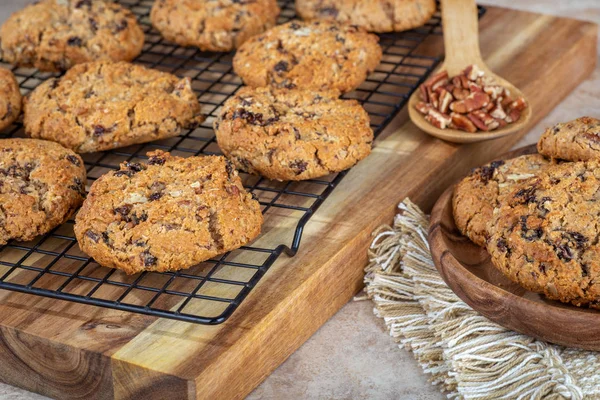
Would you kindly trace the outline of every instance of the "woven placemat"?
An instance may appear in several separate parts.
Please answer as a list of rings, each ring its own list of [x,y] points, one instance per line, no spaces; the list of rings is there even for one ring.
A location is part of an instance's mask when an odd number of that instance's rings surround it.
[[[600,399],[600,353],[565,348],[539,341],[506,329],[480,315],[456,296],[444,282],[434,266],[427,242],[428,218],[421,210],[407,199],[400,204],[393,226],[383,226],[373,233],[374,239],[369,252],[370,263],[365,270],[365,296],[374,301],[374,313],[383,319],[391,335],[399,344],[412,352],[425,373],[430,374],[432,383],[439,386],[452,399]]]

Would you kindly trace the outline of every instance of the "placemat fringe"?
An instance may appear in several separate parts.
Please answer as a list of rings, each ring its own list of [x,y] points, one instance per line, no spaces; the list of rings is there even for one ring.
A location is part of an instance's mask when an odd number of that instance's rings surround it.
[[[399,344],[412,352],[423,370],[431,376],[431,382],[439,387],[452,399],[570,399],[599,398],[600,394],[600,361],[596,353],[562,348],[510,331],[481,316],[458,298],[444,282],[433,264],[427,241],[428,217],[415,205],[408,198],[400,204],[393,226],[382,226],[373,233],[374,238],[369,251],[369,263],[365,270],[365,296],[373,301],[375,314],[383,319],[391,335]]]

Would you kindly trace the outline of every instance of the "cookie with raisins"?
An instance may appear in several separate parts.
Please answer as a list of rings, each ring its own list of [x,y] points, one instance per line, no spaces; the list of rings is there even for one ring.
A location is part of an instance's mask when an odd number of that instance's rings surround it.
[[[493,264],[505,275],[528,290],[545,294],[548,298],[581,306],[587,305],[600,309],[600,251],[598,217],[600,213],[600,164],[595,161],[560,164],[540,171],[535,178],[529,179],[515,186],[511,192],[502,198],[490,221],[491,235],[487,245]]]
[[[168,271],[184,269],[246,244],[258,236],[263,220],[260,205],[244,188],[235,170],[223,156],[213,156],[180,158],[158,150],[150,154],[148,163],[122,163],[119,171],[112,171],[102,176],[92,184],[88,196],[76,218],[75,233],[81,249],[103,266],[120,269],[130,274],[146,271]]]
[[[368,114],[357,101],[339,99],[336,91],[318,91],[244,87],[226,102],[214,124],[217,140],[222,151],[240,170],[278,180],[305,180],[348,169],[370,154],[373,138]]]
[[[572,121],[557,124],[545,131],[540,138],[537,146],[540,153],[553,158],[571,161],[577,161],[600,160],[600,120],[595,118],[587,117],[582,117]]]
[[[12,72],[4,68],[0,68],[0,130],[4,129],[14,122],[20,115],[22,107],[22,96],[20,92],[19,85],[15,77]]]
[[[82,203],[85,195],[86,173],[83,161],[78,155],[56,143],[32,139],[0,139],[0,244],[5,244],[11,239],[27,241],[46,233],[67,220]]]
[[[153,26],[168,40],[183,46],[195,46],[204,51],[230,51],[238,47],[248,39],[267,30],[275,25],[280,9],[276,0],[256,0],[250,1],[228,0],[205,1],[157,0],[152,7],[150,18]]]
[[[311,22],[293,21],[275,27],[262,34],[253,37],[240,46],[233,59],[234,70],[242,79],[246,85],[256,87],[272,86],[280,88],[294,88],[320,90],[337,90],[343,93],[357,88],[379,64],[382,56],[382,51],[378,43],[379,37],[358,27],[339,23],[318,20]]]
[[[462,233],[479,246],[484,246],[489,235],[487,226],[500,197],[508,192],[519,182],[533,177],[546,167],[554,163],[538,154],[531,154],[504,161],[495,161],[484,166],[476,169],[468,176],[458,183],[454,190],[453,199],[453,214],[456,225]]]
[[[144,34],[134,14],[125,8],[111,1],[97,0],[42,0],[25,7],[10,16],[0,29],[2,57],[6,61],[20,66],[37,68],[43,71],[64,71],[76,64],[97,60],[130,61],[140,54],[144,43]]]
[[[102,151],[177,136],[185,129],[192,129],[205,119],[200,112],[200,105],[188,78],[181,79],[168,73],[125,62],[95,62],[76,65],[62,77],[49,79],[40,85],[26,98],[24,108],[24,124],[26,133],[32,137],[55,141],[79,153]]]
[[[403,31],[415,28],[423,25],[432,17],[436,10],[436,0],[305,0],[295,0],[296,10],[301,17],[306,20],[323,19],[360,26],[372,32],[382,32]]]

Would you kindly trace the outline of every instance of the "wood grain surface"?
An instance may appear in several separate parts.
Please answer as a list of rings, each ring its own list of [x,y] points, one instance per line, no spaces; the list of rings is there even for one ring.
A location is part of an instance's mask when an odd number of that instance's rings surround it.
[[[434,206],[431,216],[429,235],[429,243],[434,262],[443,279],[458,296],[475,310],[495,322],[509,329],[532,336],[541,340],[562,345],[590,350],[600,350],[600,311],[583,308],[545,299],[544,296],[526,290],[506,277],[494,267],[486,250],[476,245],[460,233],[454,222],[452,207],[452,199],[453,187],[449,187]],[[513,151],[497,159],[508,159],[525,154],[537,153],[535,144]]]
[[[269,271],[254,291],[227,322],[218,326],[203,326],[131,314],[4,291],[0,291],[0,380],[56,398],[201,398],[212,399],[242,398],[294,351],[361,288],[370,234],[376,226],[391,222],[397,204],[408,195],[428,210],[445,187],[472,167],[508,150],[526,131],[490,142],[459,146],[446,143],[422,133],[408,122],[404,110],[377,141],[373,154],[354,168],[307,225],[298,255],[293,258],[282,257]],[[523,90],[535,111],[527,129],[540,120],[592,71],[596,62],[596,25],[584,22],[490,7],[480,22],[482,55],[490,68]],[[290,218],[282,212],[265,224],[265,234],[260,240],[281,242]],[[443,51],[441,37],[433,37],[418,50],[419,54],[434,55]]]

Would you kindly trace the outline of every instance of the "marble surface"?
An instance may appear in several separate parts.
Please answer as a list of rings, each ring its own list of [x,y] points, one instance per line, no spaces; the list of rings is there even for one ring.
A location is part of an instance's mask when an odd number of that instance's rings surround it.
[[[386,332],[382,321],[373,316],[371,303],[367,301],[349,303],[344,307],[255,390],[248,398],[254,400],[262,399],[266,400],[288,398],[303,399],[405,399],[428,400],[445,398],[438,389],[431,386],[410,354],[396,345]],[[600,68],[597,68],[589,79],[581,85],[527,135],[519,145],[535,143],[542,132],[548,125],[585,115],[598,116],[600,108]],[[600,23],[600,0],[524,0],[517,2],[510,0],[487,0],[480,3],[571,17]],[[0,383],[0,400],[40,400],[44,397]],[[10,13],[31,1],[25,0],[0,0],[0,22],[5,20]]]

